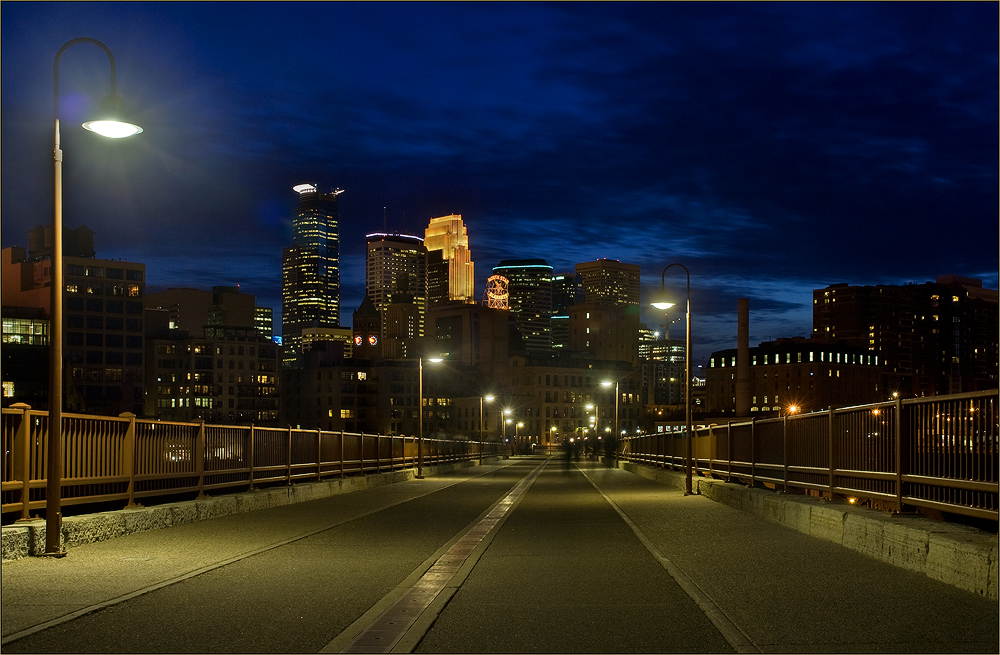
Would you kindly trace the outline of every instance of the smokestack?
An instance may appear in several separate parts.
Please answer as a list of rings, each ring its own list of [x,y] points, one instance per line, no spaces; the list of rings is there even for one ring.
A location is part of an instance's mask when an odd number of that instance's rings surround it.
[[[749,299],[740,297],[737,302],[738,324],[737,364],[736,379],[736,416],[741,417],[750,417],[751,395],[752,390],[749,351]]]

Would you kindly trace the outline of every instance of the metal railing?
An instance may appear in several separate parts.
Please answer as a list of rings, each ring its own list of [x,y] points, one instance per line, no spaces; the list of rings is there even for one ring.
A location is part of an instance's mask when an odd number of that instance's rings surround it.
[[[252,489],[256,486],[398,470],[418,467],[418,437],[248,426],[227,426],[140,419],[130,415],[107,417],[62,413],[63,456],[62,506],[118,501],[133,507],[139,499],[223,490]],[[48,413],[23,406],[2,409],[2,511],[4,520],[27,519],[32,511],[46,508]],[[427,466],[501,455],[502,443],[424,438],[422,463]]]
[[[762,483],[782,491],[813,492],[830,498],[845,497],[871,500],[898,513],[906,507],[921,507],[998,521],[998,391],[979,392],[895,401],[778,418],[711,426],[692,431],[692,470],[696,474],[753,484]],[[684,469],[686,433],[645,434],[623,440],[621,459],[653,466]]]

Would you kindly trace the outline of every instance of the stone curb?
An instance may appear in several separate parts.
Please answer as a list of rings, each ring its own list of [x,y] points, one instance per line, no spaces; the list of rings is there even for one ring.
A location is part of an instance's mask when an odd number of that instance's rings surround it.
[[[833,542],[865,555],[904,569],[924,574],[931,578],[991,599],[998,599],[998,567],[1000,563],[1000,543],[997,536],[968,526],[935,521],[919,516],[902,516],[801,495],[786,494],[698,476],[694,478],[697,493],[715,501],[807,534]],[[685,487],[684,473],[625,462],[621,463],[622,468],[647,479],[681,489]]]
[[[121,510],[66,517],[62,521],[61,550],[127,535],[213,518],[324,498],[414,479],[416,475],[416,469],[405,469],[392,472],[332,479],[318,482],[300,483],[289,486],[263,488],[257,490],[147,507],[126,508]],[[0,553],[3,561],[44,554],[46,542],[46,523],[43,518],[0,527]],[[424,467],[425,475],[431,476],[479,464],[471,461]]]

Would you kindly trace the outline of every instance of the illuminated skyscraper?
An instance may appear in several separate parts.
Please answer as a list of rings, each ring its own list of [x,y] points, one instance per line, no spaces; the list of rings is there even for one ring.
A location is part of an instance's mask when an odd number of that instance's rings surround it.
[[[366,280],[366,294],[381,316],[381,338],[384,345],[395,344],[385,350],[385,357],[404,357],[413,352],[413,346],[418,338],[424,336],[424,322],[427,300],[427,251],[420,237],[407,235],[378,233],[367,235]]]
[[[339,327],[340,276],[339,271],[339,223],[338,196],[343,190],[321,193],[314,184],[300,184],[293,188],[299,195],[299,206],[292,223],[292,246],[282,250],[282,275],[283,289],[282,312],[282,335],[284,347],[284,365],[292,365],[301,351],[303,328]]]
[[[474,264],[471,257],[467,232],[460,215],[451,214],[447,216],[432,218],[425,233],[424,245],[429,253],[440,251],[441,262],[447,262],[448,294],[447,301],[455,301],[465,303],[474,303]],[[431,305],[443,301],[443,297],[431,297]],[[433,275],[434,279],[440,279],[440,275]]]
[[[596,261],[577,264],[575,268],[577,274],[580,278],[584,296],[584,302],[606,305],[622,305],[639,306],[640,270],[639,265],[623,263],[617,260],[601,259]]]
[[[517,329],[523,340],[528,354],[547,354],[551,347],[552,279],[553,267],[540,259],[527,259],[525,260],[503,260],[493,268],[494,274],[501,275],[508,280],[508,300],[510,310],[514,316]]]

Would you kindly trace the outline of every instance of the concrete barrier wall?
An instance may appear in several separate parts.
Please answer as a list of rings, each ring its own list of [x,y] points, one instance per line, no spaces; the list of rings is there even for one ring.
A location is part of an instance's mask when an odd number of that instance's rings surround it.
[[[892,565],[923,574],[950,585],[993,599],[998,599],[998,567],[1000,563],[1000,542],[998,536],[963,525],[936,521],[916,515],[893,515],[872,509],[795,494],[788,494],[695,476],[693,481],[697,493],[718,502],[809,535],[830,541]],[[683,490],[686,486],[684,473],[624,462],[622,468],[648,479]]]
[[[261,488],[254,491],[224,495],[147,507],[139,507],[63,518],[61,541],[63,550],[78,546],[136,533],[213,518],[324,498],[414,479],[416,475],[416,469],[406,469],[397,471],[341,478],[309,483],[299,483],[289,486]],[[1,527],[0,532],[0,549],[3,561],[44,554],[46,545],[46,523],[43,518]],[[478,465],[478,461],[464,461],[455,463],[423,467],[425,475],[431,476],[466,467]]]

